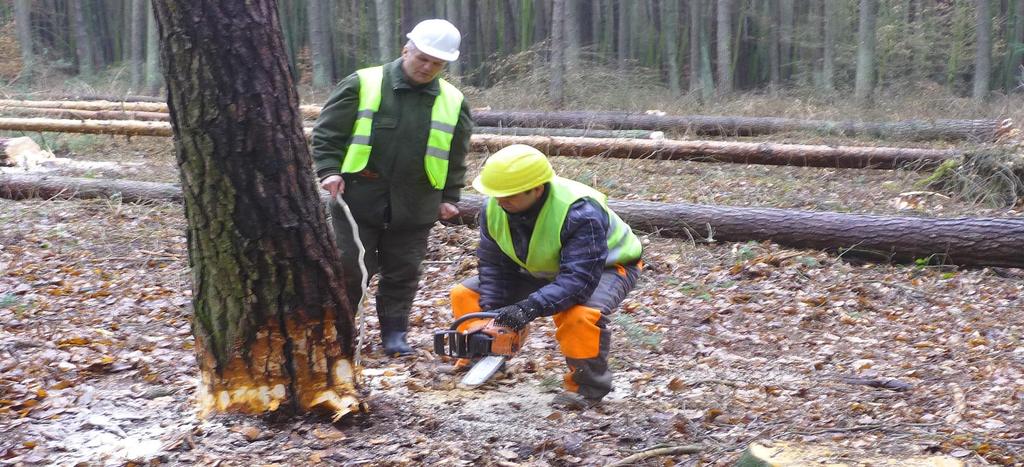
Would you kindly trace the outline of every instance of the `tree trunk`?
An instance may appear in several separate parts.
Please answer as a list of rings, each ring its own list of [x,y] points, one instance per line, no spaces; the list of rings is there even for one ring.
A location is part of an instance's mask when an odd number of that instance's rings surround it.
[[[151,3],[146,1],[147,19],[146,60],[145,70],[146,78],[146,92],[150,94],[157,95],[163,82],[163,78],[160,67],[159,54],[159,36],[156,23]]]
[[[549,98],[553,107],[561,109],[564,105],[565,95],[564,83],[566,67],[565,54],[565,11],[566,5],[565,0],[553,0],[550,54],[550,75]]]
[[[788,82],[792,79],[794,66],[794,37],[795,9],[794,0],[779,0],[779,38],[780,76],[783,81]]]
[[[719,0],[716,13],[717,21],[716,33],[717,43],[717,54],[716,58],[717,62],[718,86],[717,88],[719,95],[727,95],[731,93],[733,80],[732,71],[732,53],[731,49],[732,33],[731,20],[733,0]]]
[[[976,31],[977,37],[976,42],[975,61],[972,92],[972,98],[979,103],[988,97],[991,71],[992,27],[992,21],[989,4],[989,0],[975,0],[976,12]]]
[[[331,77],[333,66],[333,58],[331,52],[331,39],[325,22],[330,20],[323,15],[323,5],[326,0],[307,0],[307,16],[309,27],[310,52],[312,65],[312,84],[315,89],[327,89],[331,84]]]
[[[149,8],[149,2],[142,0],[133,0],[131,4],[131,9],[130,42],[129,46],[131,55],[130,68],[131,89],[136,92],[142,89],[143,83],[145,58],[146,44],[146,20]]]
[[[766,7],[768,11],[765,20],[768,21],[768,36],[766,46],[768,50],[768,58],[769,90],[773,93],[777,92],[781,86],[780,43],[779,4],[779,0],[766,0]]]
[[[922,260],[967,266],[1024,267],[1024,254],[1019,246],[1024,243],[1024,218],[932,218],[867,215],[770,208],[751,208],[641,201],[613,200],[608,205],[636,230],[656,232],[662,237],[691,239],[700,242],[711,240],[722,242],[771,241],[786,247],[819,249],[872,261],[916,262]],[[116,195],[129,202],[182,200],[181,190],[172,184],[22,175],[0,175],[0,197],[11,199],[40,198],[107,198]],[[465,193],[460,204],[459,222],[472,225],[476,222],[484,197]]]
[[[312,162],[302,130],[297,95],[288,64],[274,0],[223,0],[195,6],[188,0],[154,0],[155,13],[160,27],[160,49],[168,86],[168,99],[181,178],[193,279],[193,330],[201,379],[197,399],[203,415],[212,411],[258,413],[276,410],[282,405],[301,411],[325,409],[339,417],[360,407],[356,398],[352,311],[345,297],[339,253],[328,229],[311,168]]]
[[[810,132],[825,135],[860,136],[906,140],[932,140],[936,139],[980,141],[990,141],[1013,128],[1012,120],[913,120],[890,122],[868,122],[807,120],[767,117],[685,116],[663,116],[622,112],[547,112],[525,111],[494,111],[486,110],[473,112],[475,123],[482,126],[559,128],[591,128],[625,130],[636,129],[692,133],[699,135],[734,136],[751,136],[794,131]]]
[[[395,49],[394,26],[394,13],[392,0],[375,0],[376,13],[377,17],[377,29],[380,55],[377,57],[380,62],[385,63],[394,60],[398,55]],[[452,0],[448,1],[452,4]]]
[[[459,9],[458,0],[446,0],[446,13],[445,18],[450,22],[457,25],[459,24]],[[449,77],[457,77],[462,75],[462,60],[456,60],[452,62],[449,62],[447,70]]]
[[[559,0],[563,2],[563,8],[564,14],[562,22],[563,26],[564,54],[565,66],[566,70],[575,71],[579,68],[581,49],[581,33],[579,8],[580,4],[579,0]]]
[[[629,58],[629,41],[630,35],[629,26],[630,22],[627,12],[629,9],[628,0],[614,0],[617,12],[617,32],[616,41],[617,59],[618,67],[620,72],[625,72],[627,61]]]
[[[673,96],[681,94],[678,52],[679,21],[680,23],[678,4],[677,0],[662,0],[662,10],[661,14],[662,26],[663,45],[665,52],[665,63],[670,91]]]
[[[528,144],[551,156],[628,158],[634,159],[682,160],[752,164],[839,168],[882,169],[904,168],[925,170],[933,168],[960,155],[958,151],[908,148],[837,146],[731,142],[692,140],[688,141],[627,139],[607,139],[574,137],[506,136],[478,134],[471,138],[472,150],[494,152],[511,144]]]
[[[17,36],[21,53],[22,69],[19,79],[28,83],[32,82],[32,78],[35,64],[35,56],[33,48],[33,40],[31,20],[31,14],[32,4],[31,0],[15,0],[14,5],[14,10]]]
[[[701,59],[700,55],[701,45],[701,6],[704,0],[692,0],[689,2],[689,27],[689,88],[690,92],[699,91],[701,87]]]
[[[855,99],[859,105],[865,106],[870,104],[874,89],[875,61],[875,44],[876,0],[860,0],[858,31],[858,37],[857,58],[855,76]]]
[[[95,74],[94,58],[94,54],[91,37],[89,33],[84,10],[83,2],[88,0],[71,0],[70,4],[72,28],[75,41],[79,75],[87,77]]]
[[[824,32],[822,56],[823,61],[822,66],[822,86],[825,91],[832,91],[836,88],[834,87],[835,65],[835,44],[836,38],[835,27],[837,3],[840,0],[823,0],[824,4],[823,9],[823,26]]]

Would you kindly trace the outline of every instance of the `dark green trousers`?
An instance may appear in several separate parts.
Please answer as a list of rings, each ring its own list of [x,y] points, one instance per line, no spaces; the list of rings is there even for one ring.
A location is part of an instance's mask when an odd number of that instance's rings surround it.
[[[380,274],[376,299],[376,308],[382,330],[405,331],[408,326],[410,310],[417,290],[420,276],[420,267],[426,255],[430,226],[410,229],[401,229],[374,227],[359,223],[359,236],[366,251],[364,260],[370,279],[375,274]],[[358,262],[358,249],[354,242],[350,226],[344,212],[333,199],[330,203],[330,212],[336,241],[341,253],[346,290],[354,311],[358,304],[361,293],[361,274]]]

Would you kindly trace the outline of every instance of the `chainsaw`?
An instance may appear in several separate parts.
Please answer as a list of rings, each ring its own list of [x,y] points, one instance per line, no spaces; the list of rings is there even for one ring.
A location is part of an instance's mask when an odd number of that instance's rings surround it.
[[[481,385],[501,369],[506,361],[520,349],[528,334],[527,328],[517,331],[505,326],[500,326],[493,322],[498,313],[486,312],[478,312],[464,315],[453,322],[448,330],[434,331],[434,350],[436,354],[459,358],[470,359],[476,362],[461,381],[462,386],[473,387]],[[459,324],[478,318],[480,321],[464,331],[458,331]]]

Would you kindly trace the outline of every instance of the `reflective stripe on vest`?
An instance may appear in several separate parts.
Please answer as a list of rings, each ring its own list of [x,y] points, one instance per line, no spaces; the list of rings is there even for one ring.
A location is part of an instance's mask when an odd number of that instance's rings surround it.
[[[641,258],[642,245],[629,226],[616,214],[607,207],[605,195],[581,183],[555,176],[549,186],[549,192],[545,205],[541,208],[528,245],[527,257],[525,262],[519,259],[515,252],[508,223],[508,216],[493,197],[488,200],[486,211],[488,232],[498,245],[503,253],[533,276],[546,279],[553,279],[559,273],[561,246],[561,231],[571,205],[582,198],[588,198],[598,202],[608,216],[609,226],[607,237],[608,255],[605,264],[609,266],[616,264],[629,264]]]
[[[431,123],[424,158],[424,168],[428,179],[433,187],[439,190],[444,188],[448,171],[448,161],[455,128],[458,122],[464,95],[455,87],[443,79],[439,79],[439,95],[435,99],[431,112]],[[380,106],[382,94],[383,74],[383,66],[357,70],[360,84],[357,117],[353,126],[351,139],[341,169],[341,173],[353,173],[362,171],[367,165],[372,149],[371,143],[372,125],[374,117]]]

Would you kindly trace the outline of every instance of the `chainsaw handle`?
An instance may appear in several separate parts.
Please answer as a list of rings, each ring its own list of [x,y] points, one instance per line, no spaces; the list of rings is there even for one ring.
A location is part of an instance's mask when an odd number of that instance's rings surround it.
[[[483,319],[494,318],[498,316],[498,314],[493,312],[476,312],[474,313],[469,313],[460,317],[453,322],[450,327],[451,330],[456,330],[460,324],[466,321],[473,319]]]

